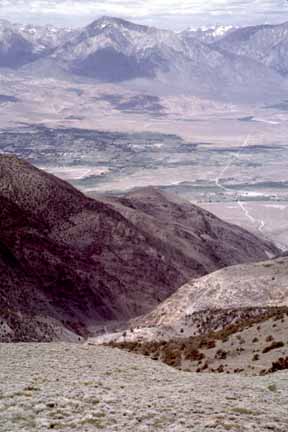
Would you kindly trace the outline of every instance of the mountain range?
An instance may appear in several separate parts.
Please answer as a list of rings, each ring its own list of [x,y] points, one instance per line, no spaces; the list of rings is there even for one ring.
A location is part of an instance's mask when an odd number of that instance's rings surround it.
[[[276,71],[283,76],[287,76],[288,72],[287,50],[288,48],[288,23],[277,25],[269,25],[255,26],[239,29],[236,30],[226,35],[223,39],[216,42],[213,46],[233,53],[239,55],[255,59],[255,60]]]
[[[94,199],[87,197],[67,183],[42,171],[15,157],[2,155],[0,159],[0,268],[1,272],[0,289],[0,340],[54,340],[59,330],[87,334],[89,326],[102,322],[126,320],[150,311],[188,281],[229,265],[259,261],[278,254],[278,249],[271,244],[236,226],[227,224],[208,212],[187,202],[150,188],[130,193],[120,197],[101,197]]]
[[[9,68],[16,69],[24,65],[35,61],[43,57],[51,54],[56,47],[63,43],[74,34],[74,31],[70,29],[63,29],[50,26],[37,26],[16,24],[5,20],[0,20],[0,68]]]
[[[0,21],[0,67],[14,69],[29,65],[31,70],[37,73],[37,66],[40,62],[42,71],[46,69],[60,70],[71,76],[77,76],[107,82],[119,82],[141,80],[149,83],[155,81],[166,85],[166,92],[169,87],[197,95],[219,99],[255,100],[282,97],[287,90],[286,80],[287,70],[285,53],[288,41],[287,24],[268,26],[260,26],[235,29],[231,27],[220,27],[195,31],[187,30],[179,33],[136,24],[118,18],[102,17],[84,28],[76,29],[58,29],[51,27],[37,27],[16,25],[5,21]]]

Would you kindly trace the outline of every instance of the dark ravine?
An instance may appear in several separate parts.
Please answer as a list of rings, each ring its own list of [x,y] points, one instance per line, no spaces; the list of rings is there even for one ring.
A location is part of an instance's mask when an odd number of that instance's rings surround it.
[[[59,338],[59,329],[67,329],[85,336],[87,324],[108,320],[125,320],[150,311],[189,280],[229,265],[263,260],[267,253],[275,254],[279,252],[274,246],[235,226],[225,223],[211,214],[191,204],[151,189],[129,194],[123,198],[91,199],[61,180],[44,172],[13,156],[1,156],[0,161],[0,267],[1,271],[0,296],[1,340],[51,340]]]

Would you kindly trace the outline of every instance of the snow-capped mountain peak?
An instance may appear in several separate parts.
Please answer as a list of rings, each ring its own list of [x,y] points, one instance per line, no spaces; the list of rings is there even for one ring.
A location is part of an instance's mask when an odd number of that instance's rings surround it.
[[[41,59],[41,68],[51,68],[51,61],[56,68],[67,74],[78,75],[106,82],[117,82],[141,79],[158,81],[166,85],[193,92],[194,96],[230,101],[231,97],[246,100],[259,98],[269,100],[271,94],[281,97],[286,88],[279,74],[285,75],[288,70],[288,64],[286,58],[288,29],[288,25],[260,26],[237,29],[231,25],[227,26],[221,25],[210,28],[190,29],[180,33],[136,24],[123,19],[104,16],[79,30],[61,29],[51,26],[40,27],[34,26],[23,26],[0,21],[0,67],[17,68]]]
[[[191,37],[193,37],[197,39],[202,42],[207,43],[209,44],[217,41],[223,38],[223,37],[237,29],[239,27],[237,27],[230,25],[216,25],[211,27],[207,27],[203,26],[199,28],[195,28],[191,27],[181,32],[184,38]]]
[[[24,25],[16,23],[12,23],[6,20],[0,20],[0,67],[17,68],[34,61],[43,56],[48,55],[57,47],[64,42],[75,33],[75,30],[54,27],[49,25],[45,26],[28,25]]]
[[[226,33],[231,31],[237,28],[232,26],[233,25],[229,25],[225,26],[221,25],[219,26],[215,26],[215,27],[210,30],[212,30],[212,34],[216,37],[221,37],[225,35]]]

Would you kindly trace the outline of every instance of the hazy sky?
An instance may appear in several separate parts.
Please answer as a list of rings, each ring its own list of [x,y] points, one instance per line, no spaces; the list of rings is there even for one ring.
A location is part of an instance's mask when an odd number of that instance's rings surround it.
[[[21,22],[37,23],[42,24],[47,23],[59,25],[78,26],[86,24],[103,15],[108,15],[121,17],[145,24],[174,29],[180,29],[190,26],[194,27],[218,24],[231,24],[243,25],[265,23],[276,23],[288,21],[288,0],[156,0],[28,0],[0,0],[0,18]]]

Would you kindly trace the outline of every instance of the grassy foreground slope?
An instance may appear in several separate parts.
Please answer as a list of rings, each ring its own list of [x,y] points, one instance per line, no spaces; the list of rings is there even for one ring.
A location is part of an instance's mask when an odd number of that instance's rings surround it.
[[[0,394],[1,432],[16,432],[23,430],[47,432],[53,430],[67,432],[75,431],[134,432],[155,431],[176,432],[216,430],[222,432],[226,431],[287,432],[288,414],[287,409],[288,387],[288,372],[283,372],[261,377],[247,377],[237,374],[233,375],[221,374],[194,374],[182,372],[155,361],[122,351],[106,348],[72,344],[7,344],[0,346]]]

